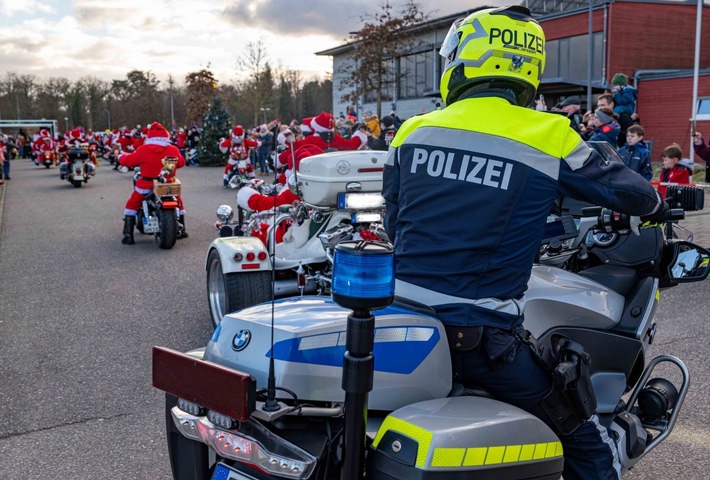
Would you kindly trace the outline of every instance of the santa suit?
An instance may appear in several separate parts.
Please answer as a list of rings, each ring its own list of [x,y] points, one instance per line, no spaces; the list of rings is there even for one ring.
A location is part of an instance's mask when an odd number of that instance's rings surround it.
[[[334,149],[340,151],[356,150],[367,143],[367,136],[360,131],[356,131],[350,139],[346,139],[340,135],[333,133],[334,121],[333,116],[326,112],[322,112],[317,116],[312,118],[310,122],[310,128],[314,134],[296,142],[296,148],[306,145],[313,145],[324,151],[330,149]],[[327,139],[322,137],[331,137]]]
[[[133,140],[130,134],[124,134],[117,140],[120,146],[123,153],[131,153],[136,150],[133,144]]]
[[[143,145],[134,152],[129,154],[124,154],[119,157],[119,164],[129,167],[140,167],[140,177],[136,182],[134,190],[125,205],[124,216],[135,216],[137,212],[142,206],[142,202],[146,195],[153,190],[153,180],[157,179],[163,167],[162,159],[168,156],[178,157],[176,168],[180,168],[186,165],[185,159],[171,142],[166,130],[161,126],[162,131],[151,128]],[[184,215],[185,212],[181,197],[178,196],[180,215]],[[158,136],[163,132],[165,132],[165,136]]]
[[[285,188],[276,196],[267,196],[261,194],[251,187],[242,187],[237,196],[237,202],[240,207],[248,211],[260,211],[269,210],[284,205],[289,205],[301,201],[300,197],[292,192],[289,188]],[[323,151],[314,146],[307,146],[296,151],[296,164],[300,163],[300,160],[309,156],[323,153]],[[266,233],[268,229],[268,224],[264,224],[260,225],[260,230],[251,232],[251,235],[261,239],[264,242],[266,242]],[[276,231],[276,243],[281,242],[290,224],[283,222]]]
[[[236,126],[232,131],[231,137],[220,142],[219,147],[222,153],[230,152],[230,156],[224,170],[223,179],[225,187],[230,179],[230,172],[233,167],[237,165],[238,159],[246,158],[248,165],[247,171],[252,173],[251,177],[253,177],[253,167],[248,159],[248,155],[249,149],[258,147],[258,142],[248,138],[244,138],[244,132],[242,126]]]
[[[35,163],[40,164],[39,159],[43,160],[44,153],[47,152],[51,153],[53,163],[56,164],[57,162],[56,160],[55,145],[50,137],[43,137],[41,145],[40,143],[37,150],[38,154],[38,158]]]

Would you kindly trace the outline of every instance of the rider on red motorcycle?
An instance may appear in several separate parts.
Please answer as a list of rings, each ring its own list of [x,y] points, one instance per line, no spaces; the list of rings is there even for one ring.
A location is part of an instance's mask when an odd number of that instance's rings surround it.
[[[133,233],[136,222],[136,214],[142,206],[142,202],[146,195],[153,190],[153,180],[157,179],[163,167],[162,159],[169,156],[178,157],[176,168],[180,168],[186,165],[185,159],[175,146],[171,144],[168,131],[158,122],[153,122],[148,129],[147,139],[134,153],[124,154],[119,157],[118,163],[127,167],[140,167],[141,174],[135,185],[134,190],[126,203],[124,213],[124,226],[122,243],[130,245],[135,243]],[[178,195],[179,221],[182,226],[182,233],[176,238],[180,239],[188,237],[185,227],[185,212],[181,196]]]

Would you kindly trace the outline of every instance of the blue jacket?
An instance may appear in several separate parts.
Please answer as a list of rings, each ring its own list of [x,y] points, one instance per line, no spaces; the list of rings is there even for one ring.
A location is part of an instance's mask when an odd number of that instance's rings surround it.
[[[625,113],[629,115],[633,114],[636,108],[636,102],[638,94],[636,89],[631,86],[622,86],[620,90],[613,93],[614,105],[613,111],[618,115]]]
[[[647,146],[642,140],[633,146],[626,145],[620,148],[618,152],[626,165],[632,170],[638,173],[647,180],[650,181],[653,176],[650,153]]]
[[[383,192],[386,202],[385,228],[395,246],[396,294],[433,306],[443,323],[458,325],[486,325],[509,329],[522,322],[524,295],[552,203],[561,194],[634,215],[651,214],[660,207],[660,199],[651,185],[620,162],[606,162],[571,129],[568,118],[512,105],[501,97],[484,97],[459,100],[445,109],[410,118],[402,125],[390,147],[384,171]]]
[[[589,139],[589,141],[605,141],[611,144],[614,149],[618,149],[618,141],[621,130],[619,123],[615,120],[614,121],[595,129],[592,135]]]

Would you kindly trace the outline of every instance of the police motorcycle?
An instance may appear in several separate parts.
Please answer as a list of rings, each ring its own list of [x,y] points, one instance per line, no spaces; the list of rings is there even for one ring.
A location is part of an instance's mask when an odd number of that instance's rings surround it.
[[[340,241],[354,239],[387,239],[382,224],[385,200],[381,197],[382,177],[386,152],[370,151],[328,152],[301,160],[298,174],[291,177],[290,188],[304,200],[301,204],[282,206],[274,210],[247,213],[239,206],[236,212],[228,204],[218,207],[216,226],[220,235],[209,246],[206,256],[207,290],[209,307],[213,324],[218,326],[225,314],[271,299],[272,293],[272,275],[274,295],[279,298],[307,293],[329,293],[333,248]],[[259,192],[267,195],[278,194],[278,187],[257,180]],[[281,242],[275,242],[279,229],[288,229]],[[263,225],[269,225],[261,240],[255,233],[260,232]]]
[[[88,150],[80,147],[72,147],[67,152],[67,160],[63,162],[59,165],[60,169],[60,180],[66,180],[76,188],[82,187],[82,183],[88,183],[88,180],[95,175],[95,167],[90,159],[90,154]]]
[[[174,175],[177,157],[164,157],[163,162],[163,168],[158,177],[153,182],[153,190],[148,193],[143,200],[141,209],[136,213],[136,228],[140,233],[154,236],[156,245],[162,249],[171,249],[182,232],[183,226],[179,221],[179,206],[178,197],[181,193],[181,183]],[[133,179],[134,185],[140,177],[140,168],[135,166]],[[118,171],[125,173],[129,171],[127,167],[121,166]]]
[[[344,241],[335,246],[330,296],[301,296],[266,302],[224,316],[205,348],[182,353],[163,347],[153,348],[153,385],[166,393],[166,429],[173,478],[286,479],[424,479],[447,478],[559,479],[565,455],[558,437],[541,420],[520,409],[494,399],[481,387],[453,384],[449,348],[451,339],[432,309],[411,299],[394,297],[392,247],[384,242]],[[667,438],[675,426],[690,384],[690,373],[681,359],[666,355],[651,358],[649,348],[658,333],[655,314],[662,289],[706,279],[710,270],[710,251],[693,243],[691,234],[677,225],[686,212],[704,208],[702,190],[688,186],[672,186],[666,193],[670,211],[666,222],[634,232],[633,218],[597,207],[581,205],[565,199],[548,219],[543,242],[526,291],[525,342],[549,367],[554,385],[542,406],[561,432],[573,432],[594,410],[612,434],[623,470],[629,470]]]

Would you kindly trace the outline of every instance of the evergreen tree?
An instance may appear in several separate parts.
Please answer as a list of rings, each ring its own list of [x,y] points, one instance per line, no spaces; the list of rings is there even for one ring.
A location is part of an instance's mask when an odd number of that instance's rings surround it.
[[[203,128],[197,150],[199,163],[203,166],[218,166],[225,165],[228,154],[223,154],[219,149],[219,145],[220,139],[226,138],[230,133],[231,127],[231,120],[229,115],[222,107],[219,98],[214,97],[213,103],[209,105],[208,111],[202,116],[203,120]]]

